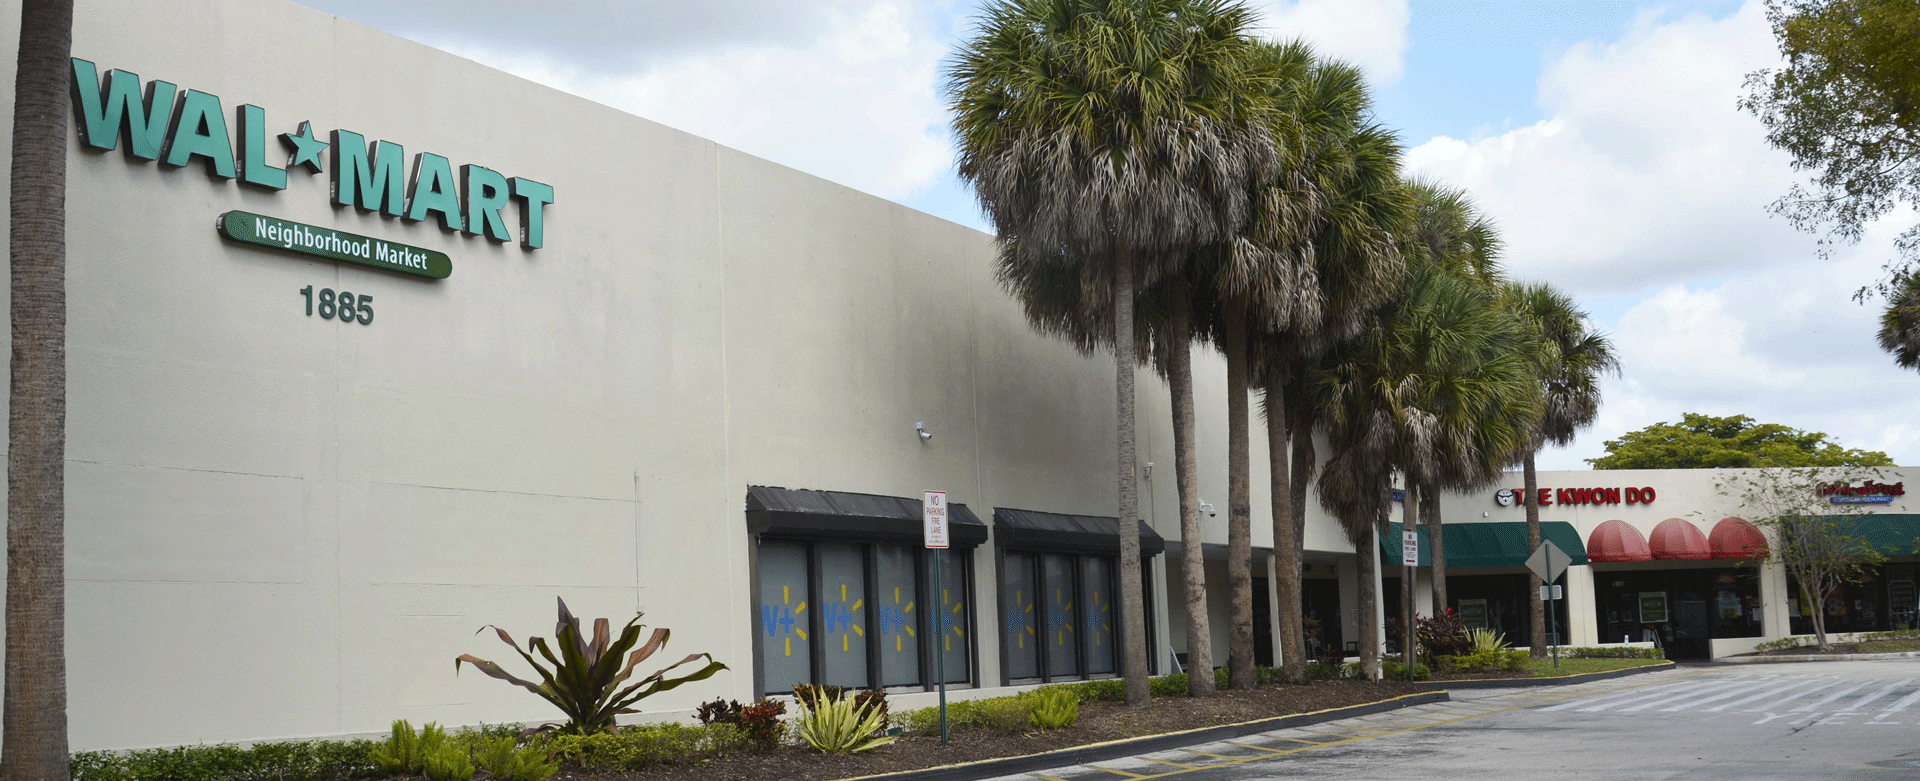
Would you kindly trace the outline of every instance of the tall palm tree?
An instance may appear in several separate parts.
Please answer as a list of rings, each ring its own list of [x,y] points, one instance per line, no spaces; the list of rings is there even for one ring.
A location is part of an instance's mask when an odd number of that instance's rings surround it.
[[[1412,215],[1413,201],[1399,179],[1400,148],[1393,133],[1371,123],[1371,99],[1360,70],[1340,61],[1320,59],[1287,83],[1279,96],[1281,113],[1291,118],[1302,147],[1299,166],[1265,192],[1273,204],[1261,202],[1264,221],[1251,236],[1287,262],[1266,269],[1284,277],[1264,283],[1289,295],[1261,297],[1268,303],[1250,325],[1247,346],[1250,378],[1260,387],[1267,428],[1279,639],[1283,680],[1300,684],[1307,681],[1304,629],[1301,619],[1301,571],[1307,490],[1316,464],[1311,438],[1319,417],[1308,395],[1288,390],[1312,372],[1308,368],[1329,345],[1358,334],[1370,315],[1398,286],[1405,267],[1396,239]],[[1245,394],[1229,389],[1229,403]]]
[[[1878,333],[1878,343],[1882,349],[1892,354],[1900,368],[1920,369],[1920,275],[1903,275],[1894,282],[1888,304],[1881,318],[1881,327]]]
[[[1410,461],[1407,473],[1407,527],[1421,526],[1427,529],[1434,603],[1442,610],[1448,603],[1445,549],[1438,495],[1444,490],[1475,490],[1496,482],[1510,452],[1518,448],[1527,422],[1514,416],[1528,413],[1531,408],[1509,405],[1483,409],[1451,408],[1451,415],[1431,421],[1429,450]],[[1499,264],[1502,243],[1494,223],[1478,210],[1464,191],[1419,178],[1407,184],[1415,198],[1415,219],[1401,241],[1411,265],[1455,276],[1485,296],[1486,305],[1497,306],[1494,297],[1504,290],[1504,273]],[[1406,626],[1411,626],[1412,605],[1408,604]]]
[[[1520,345],[1528,331],[1489,292],[1470,281],[1432,266],[1410,273],[1404,293],[1382,310],[1378,323],[1365,334],[1337,351],[1316,380],[1327,411],[1328,433],[1336,452],[1322,478],[1321,502],[1341,517],[1355,546],[1370,545],[1387,517],[1378,497],[1387,493],[1394,469],[1407,476],[1409,495],[1430,493],[1449,473],[1490,463],[1496,472],[1537,413],[1532,362]],[[1371,672],[1379,648],[1370,646],[1362,656]],[[1358,548],[1364,567],[1378,556],[1374,549]],[[1329,496],[1336,491],[1364,498],[1357,500]],[[1335,463],[1354,474],[1336,475]],[[1363,597],[1363,615],[1373,608]]]
[[[13,119],[10,234],[12,351],[9,402],[7,598],[4,702],[4,724],[0,728],[0,781],[63,781],[68,778],[64,596],[64,475],[66,399],[65,195],[72,14],[72,0],[24,0],[22,10]]]
[[[1592,424],[1600,408],[1600,376],[1619,373],[1619,363],[1609,338],[1594,329],[1586,314],[1565,293],[1545,284],[1514,285],[1508,292],[1511,307],[1531,329],[1543,406],[1521,451],[1525,492],[1523,499],[1530,551],[1541,544],[1535,454],[1548,444],[1563,445],[1571,443],[1578,431]],[[1530,644],[1532,656],[1542,658],[1547,652],[1545,605],[1535,597],[1543,581],[1536,575],[1530,575],[1526,600],[1530,607]]]
[[[959,173],[975,190],[1001,241],[1002,281],[1019,294],[1006,272],[1009,265],[1045,269],[1077,279],[1085,300],[1107,310],[1082,311],[1085,320],[1109,323],[1116,368],[1117,461],[1123,663],[1129,705],[1148,703],[1139,560],[1137,462],[1134,409],[1135,336],[1134,309],[1137,284],[1150,284],[1198,247],[1230,234],[1245,217],[1248,178],[1260,173],[1273,151],[1258,120],[1258,90],[1249,88],[1250,17],[1245,9],[1216,0],[996,0],[985,7],[976,29],[944,69],[959,149]],[[1022,297],[1035,321],[1050,305]]]

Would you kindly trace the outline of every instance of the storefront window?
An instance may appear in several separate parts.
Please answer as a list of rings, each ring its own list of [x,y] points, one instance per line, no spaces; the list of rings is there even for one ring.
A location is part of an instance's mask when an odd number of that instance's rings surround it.
[[[934,588],[928,550],[906,545],[764,539],[759,543],[756,569],[762,686],[766,694],[784,693],[797,683],[821,683],[859,688],[924,687],[934,680],[935,653],[944,654],[948,683],[971,682],[971,617],[967,601],[970,553],[949,549],[944,562],[944,583]]]
[[[1118,593],[1118,569],[1114,556],[1066,553],[1006,552],[1002,558],[1001,587],[1004,673],[1009,682],[1090,678],[1117,674],[1120,660],[1118,622],[1120,613],[1113,597]]]
[[[1599,620],[1599,640],[1604,643],[1652,642],[1665,649],[1670,658],[1708,658],[1711,638],[1758,637],[1764,635],[1758,573],[1753,567],[1722,567],[1670,570],[1598,570],[1594,572],[1596,614]]]
[[[1843,583],[1827,596],[1825,604],[1825,627],[1828,632],[1864,632],[1914,628],[1920,607],[1916,595],[1916,570],[1920,565],[1910,561],[1864,567],[1855,581]],[[1813,630],[1810,596],[1793,576],[1788,576],[1788,594],[1791,606],[1790,626],[1793,634],[1812,634]]]

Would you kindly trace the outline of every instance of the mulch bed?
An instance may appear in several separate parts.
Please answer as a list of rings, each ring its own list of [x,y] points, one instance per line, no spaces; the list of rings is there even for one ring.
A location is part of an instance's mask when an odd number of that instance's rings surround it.
[[[729,755],[703,766],[664,767],[614,775],[588,776],[561,771],[554,781],[765,781],[825,781],[1036,753],[1088,744],[1375,702],[1403,695],[1428,692],[1432,689],[1400,681],[1320,681],[1308,686],[1268,685],[1253,691],[1223,691],[1215,698],[1194,699],[1185,697],[1156,698],[1147,709],[1129,709],[1120,703],[1082,702],[1078,723],[1068,728],[1018,733],[954,732],[944,747],[937,738],[903,737],[887,747],[856,755],[829,755],[796,748]]]
[[[1806,656],[1836,654],[1875,653],[1873,649],[1861,650],[1862,643],[1850,643],[1833,642],[1831,651],[1822,651],[1815,645],[1803,645],[1753,654],[1759,656]],[[1871,644],[1876,641],[1868,641],[1863,644]]]

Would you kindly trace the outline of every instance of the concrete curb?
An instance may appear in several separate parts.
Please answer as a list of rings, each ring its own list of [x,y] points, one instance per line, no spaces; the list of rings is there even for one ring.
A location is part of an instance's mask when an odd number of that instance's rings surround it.
[[[1426,685],[1456,690],[1511,688],[1569,685],[1616,678],[1673,668],[1676,664],[1669,659],[1656,664],[1591,673],[1555,677],[1435,681],[1417,682]]]
[[[1909,658],[1920,658],[1920,651],[1858,654],[1754,656],[1747,655],[1724,657],[1714,660],[1715,664],[1754,664],[1777,663],[1821,662],[1862,661],[1887,660]]]
[[[967,781],[1157,752],[1225,739],[1390,711],[1418,705],[1450,701],[1446,691],[1404,695],[1372,703],[1230,724],[1093,744],[1028,755],[991,759],[923,769],[858,777],[843,781]]]

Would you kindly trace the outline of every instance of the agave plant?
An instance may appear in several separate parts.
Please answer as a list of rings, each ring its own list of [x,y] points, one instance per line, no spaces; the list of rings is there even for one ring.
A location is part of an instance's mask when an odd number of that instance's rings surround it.
[[[1510,645],[1506,640],[1503,633],[1498,633],[1490,629],[1479,628],[1469,630],[1468,636],[1472,644],[1474,653],[1485,653],[1506,651]]]
[[[617,638],[611,636],[609,619],[596,619],[591,642],[581,633],[580,620],[572,615],[563,600],[559,600],[555,643],[560,647],[557,656],[544,638],[532,637],[523,651],[507,632],[491,625],[480,630],[491,629],[534,668],[542,682],[536,683],[511,675],[498,664],[465,653],[456,659],[456,674],[462,662],[473,665],[486,675],[524,688],[560,708],[569,719],[563,724],[551,724],[528,731],[532,733],[556,729],[565,734],[591,734],[612,729],[618,715],[638,713],[633,705],[643,699],[693,681],[706,679],[727,667],[704,653],[692,654],[627,686],[636,667],[661,649],[668,641],[670,630],[655,628],[645,644],[636,649],[645,628],[636,614]],[[667,672],[704,658],[708,663],[690,674],[679,677],[667,677]],[[544,667],[531,655],[536,650],[553,668]]]

